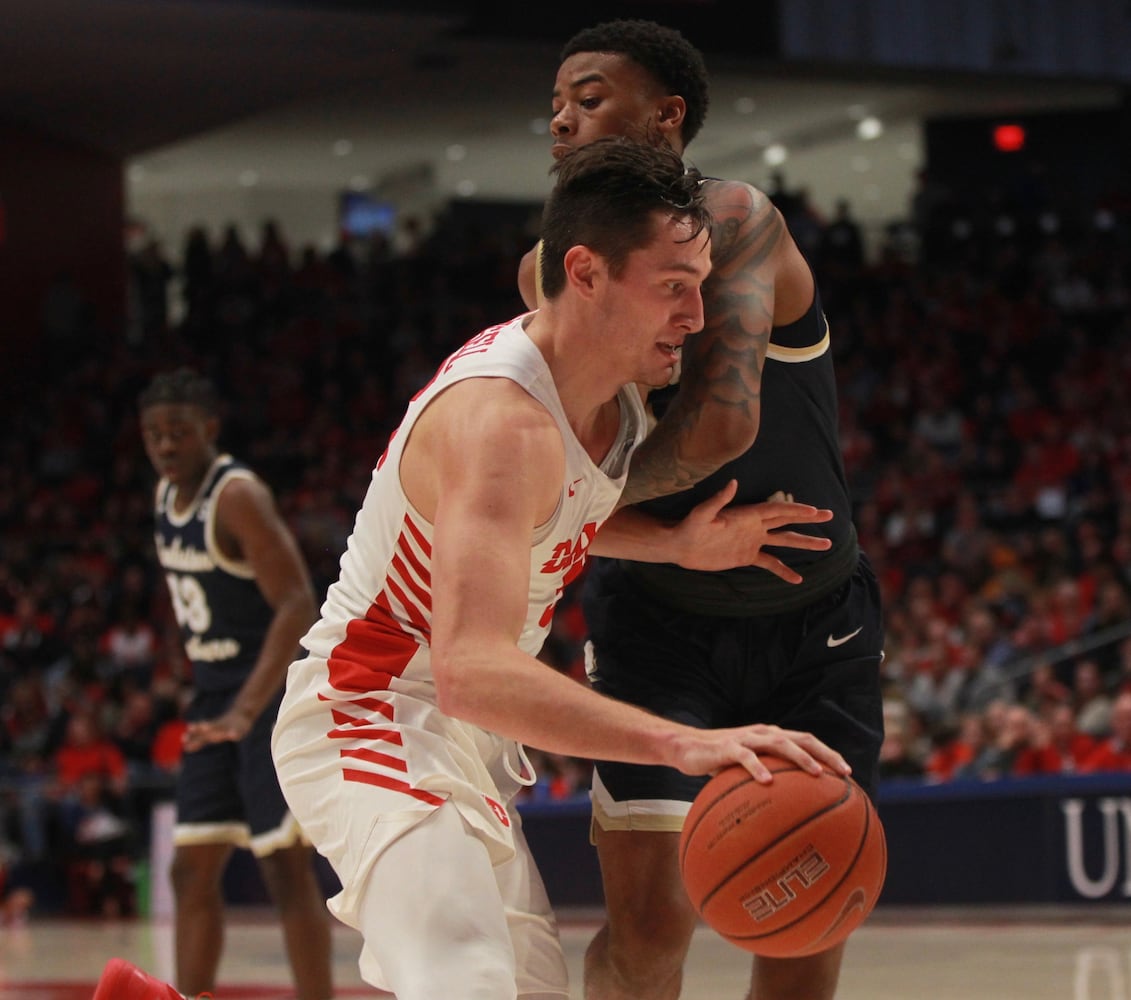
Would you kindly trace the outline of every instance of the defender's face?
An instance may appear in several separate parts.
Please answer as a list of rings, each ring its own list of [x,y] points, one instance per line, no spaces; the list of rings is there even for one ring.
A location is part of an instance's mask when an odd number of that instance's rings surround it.
[[[202,479],[215,456],[215,445],[218,429],[217,418],[206,416],[198,407],[188,404],[169,404],[163,403],[146,407],[141,415],[141,431],[146,452],[156,472],[178,486],[194,486]]]
[[[556,160],[572,149],[609,135],[624,135],[643,140],[651,136],[661,117],[665,95],[647,72],[629,58],[616,53],[580,52],[570,56],[560,66],[555,83],[552,100],[553,115],[550,128],[553,141],[552,154]]]

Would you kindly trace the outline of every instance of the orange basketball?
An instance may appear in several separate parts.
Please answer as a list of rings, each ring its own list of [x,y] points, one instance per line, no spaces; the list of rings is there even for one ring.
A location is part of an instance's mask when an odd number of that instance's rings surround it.
[[[877,814],[867,795],[852,779],[825,772],[818,778],[781,759],[760,755],[775,777],[771,785],[758,784],[746,769],[734,764],[715,775],[694,800],[682,830],[679,859],[683,881],[694,907],[706,923],[726,939],[748,951],[768,957],[794,957],[820,952],[842,941],[866,919],[878,900],[886,875],[886,840]]]

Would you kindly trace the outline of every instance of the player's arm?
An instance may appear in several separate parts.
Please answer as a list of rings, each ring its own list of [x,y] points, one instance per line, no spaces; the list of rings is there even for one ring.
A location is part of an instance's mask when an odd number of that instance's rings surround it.
[[[705,328],[685,342],[680,388],[653,432],[636,452],[621,503],[626,505],[691,487],[753,445],[759,429],[762,374],[774,316],[776,284],[781,268],[803,263],[780,214],[765,194],[744,183],[712,181],[709,199],[712,215],[712,274],[703,288]]]
[[[762,550],[765,545],[822,551],[832,546],[829,539],[786,529],[790,525],[826,522],[834,516],[830,510],[784,500],[773,500],[756,504],[731,506],[738,484],[732,479],[722,490],[700,503],[681,521],[666,521],[632,507],[620,508],[601,528],[589,548],[590,554],[611,556],[639,561],[676,563],[690,569],[712,571],[752,565],[761,567],[790,583],[801,583],[801,575],[774,556]]]
[[[442,394],[428,409],[448,406],[449,419],[421,426],[429,411],[418,420],[401,462],[402,481],[411,500],[424,514],[434,501],[432,569],[433,605],[431,649],[438,704],[444,712],[480,727],[557,754],[674,766],[691,773],[706,773],[733,761],[745,764],[763,781],[771,776],[756,758],[757,750],[778,753],[813,771],[819,762],[848,773],[842,758],[811,735],[764,726],[702,731],[674,723],[595,692],[517,648],[527,613],[532,533],[550,515],[559,500],[564,470],[563,444],[550,416],[515,386],[496,384],[485,390],[470,379]],[[417,500],[413,486],[426,478],[425,468],[435,477]]]
[[[216,719],[190,724],[185,737],[185,748],[191,750],[209,742],[241,739],[285,680],[287,670],[299,650],[299,642],[316,616],[315,598],[307,567],[294,537],[284,523],[269,488],[261,480],[240,478],[228,482],[217,499],[216,522],[217,540],[225,552],[242,557],[250,566],[260,591],[275,613],[266,633],[255,666],[236,695],[228,711]]]

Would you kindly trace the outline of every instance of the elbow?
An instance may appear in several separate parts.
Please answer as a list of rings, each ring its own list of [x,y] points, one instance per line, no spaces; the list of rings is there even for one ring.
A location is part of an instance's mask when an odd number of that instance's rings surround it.
[[[470,676],[473,672],[466,660],[453,650],[437,649],[434,645],[431,658],[433,678],[437,706],[445,715],[474,723],[475,708],[473,698],[475,688]]]
[[[457,681],[458,673],[453,667],[450,656],[442,655],[433,646],[431,658],[433,680],[437,707],[445,714],[454,717],[458,715],[458,707],[462,697],[459,691],[459,686]]]

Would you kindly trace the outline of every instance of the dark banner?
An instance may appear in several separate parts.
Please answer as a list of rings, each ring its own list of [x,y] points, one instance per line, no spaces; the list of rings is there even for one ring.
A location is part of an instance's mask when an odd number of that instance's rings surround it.
[[[887,834],[890,868],[880,904],[940,904],[1109,903],[1131,900],[1131,774],[1006,780],[989,783],[958,782],[944,785],[885,784],[881,789],[878,808]],[[552,902],[559,906],[601,906],[600,870],[589,837],[589,808],[585,799],[566,803],[524,806],[524,831],[542,870]]]
[[[935,786],[885,785],[880,792],[880,813],[888,833],[889,875],[881,902],[908,904],[995,903],[1109,903],[1131,899],[1131,774],[1018,779],[986,783],[957,783]]]

